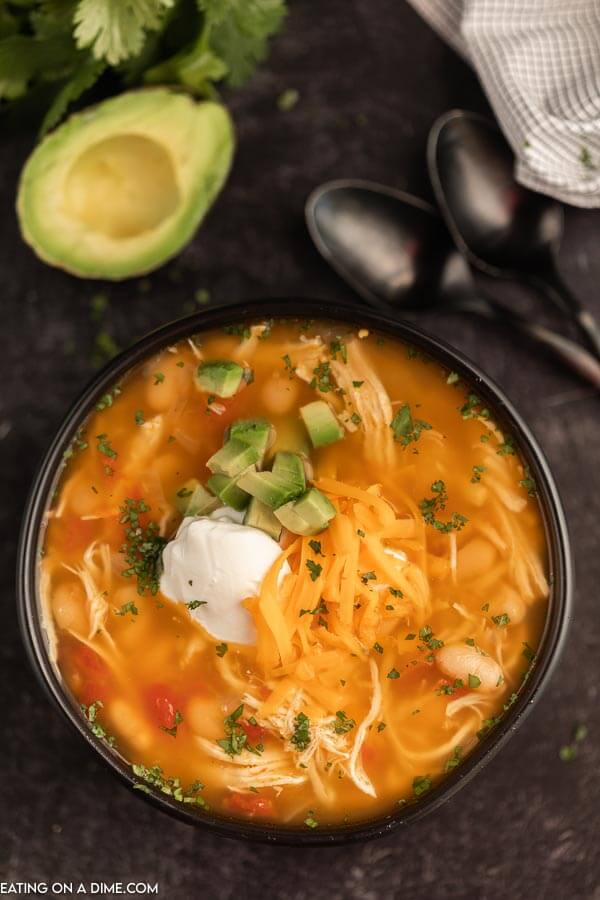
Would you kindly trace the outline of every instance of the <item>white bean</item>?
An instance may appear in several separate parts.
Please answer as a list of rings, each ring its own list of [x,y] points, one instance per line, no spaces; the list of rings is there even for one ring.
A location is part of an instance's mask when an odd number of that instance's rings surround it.
[[[70,579],[59,583],[53,590],[51,604],[56,624],[61,628],[72,631],[79,635],[86,635],[89,629],[89,622],[85,594],[81,582]]]
[[[503,673],[499,664],[489,656],[482,655],[476,648],[466,644],[445,645],[436,655],[436,662],[441,671],[452,679],[459,679],[463,681],[464,685],[468,687],[469,675],[477,676],[481,682],[479,689],[483,691],[493,691],[502,683]]]
[[[458,577],[462,580],[470,580],[478,576],[487,572],[493,565],[497,557],[497,552],[494,546],[484,538],[477,536],[467,543],[458,551],[457,558],[457,567]]]

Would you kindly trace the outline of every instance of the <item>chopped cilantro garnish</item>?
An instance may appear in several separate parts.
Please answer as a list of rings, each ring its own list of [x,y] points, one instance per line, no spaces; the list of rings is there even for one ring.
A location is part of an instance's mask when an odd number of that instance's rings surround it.
[[[312,581],[316,581],[319,577],[322,571],[322,566],[312,560],[307,560],[306,565],[309,571],[310,575]]]
[[[366,572],[361,575],[361,580],[363,584],[368,584],[368,582],[372,580],[376,580],[376,576],[375,572],[371,570],[371,571]]]
[[[311,815],[310,815],[304,820],[304,824],[308,827],[312,829],[317,828],[318,826],[318,821]]]
[[[516,453],[515,441],[513,437],[509,435],[507,435],[502,443],[498,447],[496,451],[498,455],[502,456],[511,455],[515,455]]]
[[[161,383],[165,381],[165,377],[164,373],[160,372],[155,372],[154,375],[154,385],[162,384]]]
[[[260,744],[253,746],[248,743],[248,737],[245,731],[238,721],[243,713],[244,705],[242,702],[224,721],[226,738],[217,740],[216,742],[226,754],[232,757],[241,754],[243,750],[260,755],[264,747]]]
[[[134,415],[136,425],[140,426],[144,424],[145,422],[145,417],[143,412],[141,409],[137,409],[135,413],[135,417]]]
[[[389,592],[393,597],[401,599],[404,597],[402,590],[395,588],[391,587],[388,587]]]
[[[364,384],[364,380],[353,380],[352,383],[353,387],[358,389],[359,388]]]
[[[298,752],[304,751],[309,745],[311,741],[310,730],[310,720],[304,713],[300,712],[294,719],[294,732],[290,739],[290,743],[295,747]]]
[[[120,549],[126,560],[128,567],[122,574],[124,578],[136,577],[138,594],[142,595],[147,589],[154,595],[158,592],[159,584],[159,569],[163,547],[167,541],[158,534],[158,523],[150,522],[144,527],[140,521],[140,515],[149,512],[151,508],[142,500],[127,498],[120,510],[120,524],[126,525],[125,534],[125,542]]]
[[[309,545],[315,554],[315,555],[319,555],[323,556],[321,546],[321,542],[316,540],[310,540]]]
[[[345,364],[348,360],[346,345],[341,339],[337,338],[330,342],[330,351],[333,360],[336,360],[338,353]]]
[[[350,418],[350,419],[353,424],[357,426],[361,424],[362,420],[361,416],[357,413],[353,412]]]
[[[215,650],[219,657],[223,657],[228,651],[228,644],[224,642],[216,645]]]
[[[452,385],[456,384],[459,380],[459,376],[457,372],[452,371],[448,375],[446,380],[447,384]]]
[[[405,447],[411,443],[418,441],[423,430],[431,430],[432,426],[423,420],[419,419],[413,420],[409,404],[403,404],[396,412],[390,424],[394,435],[394,440],[400,443]]]
[[[330,363],[326,362],[321,362],[313,371],[313,377],[310,383],[311,388],[315,388],[324,393],[331,391],[334,386],[331,379]]]
[[[363,529],[357,529],[357,535],[362,538],[365,538],[366,535]]]
[[[436,695],[441,696],[449,696],[453,695],[457,691],[464,687],[464,683],[461,678],[456,678],[453,683],[448,682],[444,683],[439,687],[435,690]]]
[[[486,470],[485,466],[478,465],[474,465],[472,468],[473,476],[472,474],[471,481],[473,483],[477,483],[481,481],[481,476]]]
[[[507,626],[510,622],[510,619],[507,613],[503,613],[501,614],[492,616],[492,620],[498,627],[503,628]]]
[[[111,459],[115,459],[118,457],[118,453],[113,449],[109,440],[107,434],[103,433],[96,436],[98,443],[97,448],[100,453],[106,456]]]
[[[98,738],[105,741],[111,748],[115,743],[115,738],[107,733],[103,726],[97,720],[98,711],[103,708],[103,704],[101,700],[96,700],[88,706],[81,704],[81,709],[86,719],[92,733]]]
[[[477,689],[481,684],[481,679],[476,675],[469,673],[468,678],[468,687],[471,689]]]
[[[383,654],[384,650],[382,646],[379,642],[375,642],[373,646],[373,649],[378,653]]]
[[[432,782],[429,775],[417,775],[413,780],[412,786],[414,795],[419,796],[426,792],[430,790],[432,786]]]
[[[355,728],[355,720],[348,717],[346,713],[342,710],[338,710],[335,715],[335,719],[333,726],[335,733],[340,734],[344,734]]]
[[[102,411],[112,406],[114,401],[122,392],[120,387],[117,386],[111,390],[113,391],[108,392],[102,396],[98,402],[97,402],[95,407],[97,411]]]
[[[150,768],[140,764],[133,764],[132,769],[135,775],[144,780],[147,784],[135,783],[134,788],[145,793],[150,793],[148,785],[182,803],[196,805],[205,809],[209,808],[205,800],[197,794],[205,786],[199,781],[195,781],[188,790],[183,790],[179,778],[166,778],[160,766],[156,765]]]
[[[382,721],[378,723],[377,730],[378,733],[382,732],[386,727],[386,723]]]
[[[286,353],[282,358],[284,362],[285,368],[288,373],[290,378],[293,378],[296,368],[293,364],[289,354]]]
[[[463,756],[463,751],[461,746],[456,746],[454,749],[452,754],[447,761],[443,770],[447,773],[454,769],[462,762]]]
[[[386,678],[393,680],[400,678],[400,674],[396,668],[392,668],[387,674]]]
[[[139,611],[137,607],[133,601],[128,601],[121,606],[120,609],[115,611],[118,616],[124,616],[128,614],[137,615]]]
[[[200,607],[200,606],[207,605],[207,601],[197,600],[192,600],[185,604],[188,610],[192,611]]]
[[[437,518],[437,514],[441,511],[445,509],[448,499],[444,481],[438,480],[431,484],[431,488],[435,496],[423,499],[419,504],[423,519],[425,523],[432,526],[437,530],[443,533],[448,533],[454,530],[458,531],[462,529],[468,521],[466,517],[458,513],[453,513],[450,520],[444,522]]]
[[[475,418],[490,419],[490,413],[488,409],[482,406],[482,403],[479,397],[475,393],[470,393],[462,407],[459,410],[463,419],[471,419]]]

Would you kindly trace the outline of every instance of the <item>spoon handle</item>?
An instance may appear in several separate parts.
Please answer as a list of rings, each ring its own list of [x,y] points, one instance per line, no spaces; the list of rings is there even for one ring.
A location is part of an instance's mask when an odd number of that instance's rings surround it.
[[[475,314],[507,326],[527,336],[535,343],[542,346],[555,357],[559,359],[574,372],[600,390],[600,360],[578,344],[541,324],[529,320],[492,298],[480,296],[453,302],[453,306],[467,312]]]
[[[557,269],[553,266],[543,279],[535,279],[533,284],[557,306],[567,313],[572,319],[585,342],[596,356],[600,359],[600,326],[592,314],[573,293],[563,280]]]

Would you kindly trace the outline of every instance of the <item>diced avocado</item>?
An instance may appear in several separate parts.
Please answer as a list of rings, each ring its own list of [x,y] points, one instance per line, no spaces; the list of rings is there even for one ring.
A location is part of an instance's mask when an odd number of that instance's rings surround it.
[[[149,272],[175,255],[188,243],[225,181],[233,155],[234,135],[231,119],[225,107],[215,102],[195,102],[190,94],[162,87],[125,92],[73,115],[36,145],[23,170],[18,191],[17,210],[23,236],[41,259],[81,277],[118,280]],[[141,7],[173,6],[169,3],[119,4],[112,4],[137,33]],[[114,36],[119,32],[115,17],[106,29]]]
[[[343,429],[329,405],[324,401],[315,401],[301,407],[300,412],[314,447],[322,447],[340,440],[344,434]]]
[[[306,536],[317,533],[317,530],[312,530],[307,521],[302,518],[296,511],[296,505],[297,501],[292,501],[285,504],[274,511],[274,514],[281,524],[289,531],[295,534]]]
[[[316,488],[312,487],[301,496],[295,503],[295,511],[298,516],[306,521],[310,527],[319,530],[323,530],[335,516],[336,512],[335,508],[328,498],[320,491]]]
[[[207,486],[219,499],[223,504],[239,511],[244,510],[247,506],[250,500],[250,495],[238,486],[239,478],[230,478],[223,474],[214,474],[208,479]],[[253,465],[248,471],[254,471]]]
[[[250,466],[258,462],[259,454],[256,448],[234,438],[230,438],[223,447],[210,457],[206,464],[213,474],[223,474],[229,477],[237,476]]]
[[[297,454],[286,451],[280,451],[275,456],[272,468],[273,475],[291,483],[298,489],[298,493],[302,493],[306,489],[306,484],[304,464],[302,458]]]
[[[239,487],[271,508],[275,509],[299,495],[300,491],[296,485],[275,475],[271,472],[262,472],[250,471],[241,475],[238,481]]]
[[[281,522],[277,519],[272,509],[259,501],[256,497],[252,497],[248,506],[244,520],[244,524],[260,529],[277,541],[279,540],[281,534],[282,528]]]
[[[195,478],[191,478],[176,492],[175,503],[178,510],[184,517],[206,515],[215,510],[220,504],[218,498],[209,493],[203,485]]]
[[[244,368],[233,361],[202,362],[198,367],[196,378],[198,386],[207,393],[216,395],[221,398],[230,398],[238,391],[244,378]]]
[[[262,458],[273,442],[275,438],[275,429],[267,420],[258,418],[254,419],[239,420],[233,423],[229,430],[229,438],[234,438],[255,448],[258,452],[260,458]]]

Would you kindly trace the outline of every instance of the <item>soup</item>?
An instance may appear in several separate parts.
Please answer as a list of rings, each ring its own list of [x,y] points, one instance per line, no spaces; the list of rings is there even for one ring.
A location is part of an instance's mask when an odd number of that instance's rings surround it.
[[[158,789],[187,805],[228,816],[313,829],[382,815],[421,796],[462,763],[513,702],[535,656],[547,609],[546,548],[533,480],[520,459],[514,442],[460,377],[397,339],[330,322],[286,320],[231,327],[176,344],[135,368],[101,400],[68,451],[45,531],[40,586],[50,652],[92,730],[133,766],[139,791]]]

